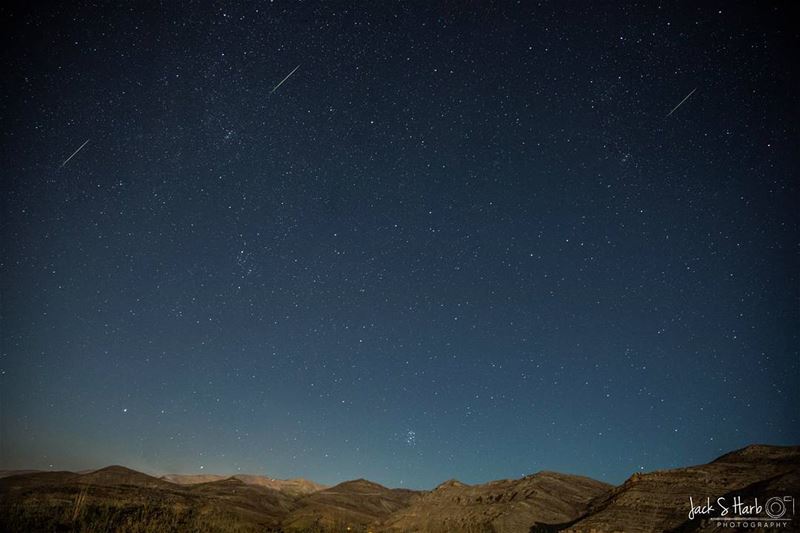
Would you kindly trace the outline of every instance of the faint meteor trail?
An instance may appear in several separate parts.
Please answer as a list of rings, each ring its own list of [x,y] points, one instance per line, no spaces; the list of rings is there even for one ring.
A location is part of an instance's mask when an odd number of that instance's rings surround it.
[[[79,152],[80,152],[89,141],[89,139],[88,139],[76,150],[63,162],[61,166],[62,168]]]
[[[668,113],[665,118],[667,118],[683,104],[688,98],[692,96],[696,90],[696,87]]]
[[[297,69],[299,69],[300,65],[299,63],[298,66],[293,69],[289,74],[274,87],[270,93],[271,94],[275,92],[288,78],[292,76]]]

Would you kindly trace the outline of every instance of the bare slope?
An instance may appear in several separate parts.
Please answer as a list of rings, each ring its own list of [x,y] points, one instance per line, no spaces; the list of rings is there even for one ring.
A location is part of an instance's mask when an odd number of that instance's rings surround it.
[[[181,486],[121,467],[110,467],[84,475],[67,472],[46,472],[0,478],[0,531],[9,531],[144,532],[170,531],[249,532],[279,531],[280,523],[294,507],[294,498],[272,489],[249,485],[237,480],[226,480],[189,486]]]
[[[327,531],[353,531],[367,531],[370,525],[387,517],[392,513],[406,506],[417,492],[403,489],[391,489],[366,480],[360,479],[342,483],[333,487],[305,496],[297,502],[298,507],[285,520],[283,525],[286,532]]]
[[[548,472],[541,472],[518,480],[501,480],[479,485],[466,485],[454,480],[443,483],[433,491],[415,498],[408,507],[394,513],[383,522],[381,530],[397,532],[415,531],[435,533],[458,531],[464,532],[527,533],[535,523],[564,522],[575,519],[585,512],[591,500],[611,490],[612,486],[588,478]]]
[[[687,519],[689,495],[697,501],[724,496],[763,499],[777,494],[792,496],[800,502],[800,447],[751,446],[725,455],[708,464],[635,475],[616,488],[585,477],[543,472],[515,480],[502,480],[470,486],[451,479],[429,492],[390,489],[363,479],[346,482],[327,489],[307,492],[320,486],[303,480],[273,480],[259,476],[210,476],[183,478],[180,484],[117,466],[84,473],[64,472],[19,473],[0,478],[0,531],[148,532],[172,531],[316,533],[346,531],[357,532],[484,533],[591,532],[599,533],[690,532],[711,530],[714,523]],[[799,517],[789,525],[800,530]]]
[[[708,464],[643,474],[635,474],[622,485],[592,503],[585,516],[571,524],[565,524],[548,530],[571,532],[610,532],[623,530],[627,533],[661,532],[683,527],[697,528],[701,522],[697,520],[687,523],[690,496],[696,501],[732,494],[770,495],[770,489],[780,488],[800,498],[800,488],[797,483],[800,466],[800,447],[786,447],[754,445],[725,455]]]

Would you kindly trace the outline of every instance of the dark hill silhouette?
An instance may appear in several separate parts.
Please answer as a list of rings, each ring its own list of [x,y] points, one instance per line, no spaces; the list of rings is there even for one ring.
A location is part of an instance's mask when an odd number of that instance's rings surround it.
[[[168,487],[167,482],[146,474],[118,465],[113,465],[95,471],[80,475],[73,480],[78,483],[91,485],[114,486],[128,485],[142,487]]]
[[[301,478],[297,478],[282,480],[260,475],[238,474],[228,476],[224,475],[204,474],[191,474],[187,475],[177,474],[169,474],[160,477],[160,479],[174,483],[184,485],[190,485],[215,481],[232,478],[240,480],[249,485],[256,485],[265,487],[296,495],[303,495],[327,488],[326,486],[307,480]]]

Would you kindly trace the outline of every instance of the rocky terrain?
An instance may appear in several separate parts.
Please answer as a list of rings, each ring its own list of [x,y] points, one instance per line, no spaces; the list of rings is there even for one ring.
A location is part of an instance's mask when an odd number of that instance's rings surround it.
[[[624,531],[630,533],[679,530],[688,531],[715,526],[699,519],[688,520],[690,495],[696,502],[704,502],[708,496],[713,500],[724,495],[763,496],[762,501],[776,492],[800,497],[800,486],[797,482],[800,469],[800,447],[780,447],[755,445],[727,454],[708,464],[684,468],[633,475],[623,484],[593,502],[584,516],[572,523],[541,530],[578,533]],[[795,527],[800,528],[800,517]]]
[[[389,489],[378,484],[362,479],[342,483],[333,487],[311,494],[299,500],[297,509],[290,513],[283,522],[286,532],[327,531],[370,531],[372,525],[385,519],[393,513],[407,506],[417,492],[404,489]]]
[[[129,532],[172,531],[248,532],[280,531],[281,519],[295,507],[295,497],[275,490],[246,484],[239,480],[229,479],[187,486],[178,485],[119,466],[113,466],[87,474],[64,472],[44,472],[6,477],[0,480],[0,531],[36,532],[41,531],[69,531],[92,532],[120,531]]]
[[[500,533],[528,531],[532,525],[539,523],[557,523],[573,520],[583,514],[593,499],[606,493],[614,487],[592,479],[549,472],[541,472],[518,480],[501,480],[479,485],[467,485],[454,480],[443,483],[431,492],[418,497],[407,507],[391,515],[383,524],[385,530],[394,532],[419,531],[442,533],[455,531],[472,532],[495,532]]]
[[[0,477],[0,531],[145,532],[330,532],[452,532],[541,533],[680,532],[709,531],[719,527],[707,517],[688,519],[690,495],[698,504],[708,497],[762,499],[776,495],[800,498],[800,447],[752,446],[722,456],[704,465],[634,475],[617,488],[589,478],[543,471],[520,479],[469,485],[452,480],[426,492],[387,488],[364,479],[349,481],[329,488],[304,480],[277,480],[263,476],[168,475],[158,478],[118,466],[82,473],[65,472],[3,471]],[[785,522],[778,531],[799,531],[799,519]]]

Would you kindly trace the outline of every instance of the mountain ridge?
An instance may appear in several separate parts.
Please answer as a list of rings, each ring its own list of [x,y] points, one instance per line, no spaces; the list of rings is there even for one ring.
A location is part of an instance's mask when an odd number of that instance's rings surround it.
[[[704,531],[716,525],[705,518],[688,518],[690,496],[696,501],[717,497],[763,498],[778,493],[800,498],[800,446],[776,446],[757,444],[734,450],[704,464],[633,474],[617,486],[586,477],[545,470],[516,479],[501,479],[471,485],[452,478],[429,490],[392,489],[361,477],[328,487],[304,479],[278,480],[265,476],[242,474],[227,476],[213,474],[152,476],[117,464],[83,473],[60,471],[0,471],[0,531],[89,531],[111,530],[135,533],[152,531],[271,532],[275,533],[380,532],[446,533],[451,531],[498,533],[578,533],[622,531],[636,533]],[[800,527],[799,517],[792,527]]]

